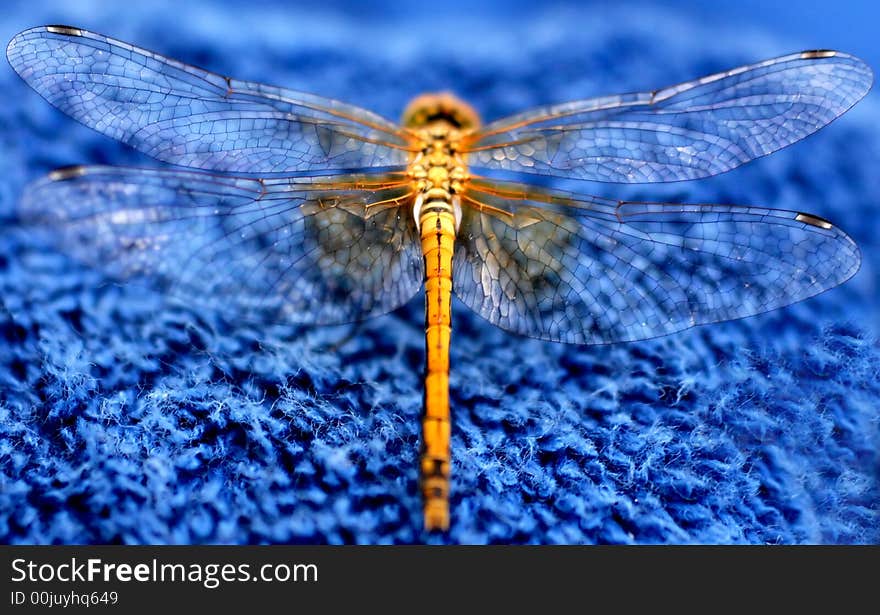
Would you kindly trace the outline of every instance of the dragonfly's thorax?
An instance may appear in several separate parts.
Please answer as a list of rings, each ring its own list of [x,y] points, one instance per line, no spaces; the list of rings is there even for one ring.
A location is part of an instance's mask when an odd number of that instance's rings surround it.
[[[463,138],[479,126],[479,117],[471,107],[450,93],[438,93],[419,96],[410,103],[403,115],[402,122],[416,137],[417,148],[409,164],[408,172],[417,194],[413,212],[416,223],[421,229],[426,215],[443,212],[453,214],[456,231],[461,220],[460,195],[468,178],[467,169],[461,146]]]
[[[463,183],[467,178],[467,168],[464,160],[459,151],[460,134],[449,126],[433,125],[419,132],[420,142],[420,149],[415,155],[409,165],[409,173],[419,191],[427,194],[431,190],[440,189],[451,195],[461,192]]]
[[[454,216],[456,231],[461,220],[460,197],[468,177],[467,168],[464,158],[460,153],[461,132],[452,124],[444,120],[435,120],[415,131],[418,138],[419,149],[414,155],[408,167],[408,172],[417,193],[413,214],[418,226],[421,227],[424,217],[433,212],[448,212]]]

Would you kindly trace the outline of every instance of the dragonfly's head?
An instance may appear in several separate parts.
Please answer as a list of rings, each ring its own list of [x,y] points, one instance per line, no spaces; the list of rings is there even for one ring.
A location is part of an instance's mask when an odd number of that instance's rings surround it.
[[[472,107],[454,95],[448,92],[421,95],[412,100],[403,112],[402,123],[409,128],[423,128],[434,122],[445,122],[462,131],[468,131],[476,129],[480,124],[479,116]]]

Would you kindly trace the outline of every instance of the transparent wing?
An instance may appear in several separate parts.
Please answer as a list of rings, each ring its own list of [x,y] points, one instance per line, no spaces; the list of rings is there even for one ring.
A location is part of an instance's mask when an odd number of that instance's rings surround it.
[[[695,179],[728,171],[754,158],[769,154],[808,136],[844,113],[869,91],[873,77],[870,68],[858,58],[836,51],[809,51],[768,60],[655,91],[591,99],[538,108],[485,126],[469,143],[471,166],[603,182],[645,183]]]
[[[262,180],[215,176],[204,173],[110,167],[76,167],[58,171],[27,189],[21,204],[22,220],[48,233],[78,259],[97,266],[116,279],[147,275],[162,289],[195,304],[247,319],[322,324],[348,322],[388,312],[408,301],[422,284],[423,268],[420,246],[411,216],[400,215],[399,207],[411,200],[411,187],[400,175],[388,175]]]
[[[823,219],[804,213],[729,205],[683,205],[621,202],[538,189],[522,185],[475,180],[463,197],[463,214],[453,265],[453,292],[476,313],[506,330],[546,340],[591,344],[647,339],[698,325],[759,314],[817,294],[846,281],[860,268],[860,252],[850,237]]]
[[[406,165],[409,145],[405,135],[395,125],[369,111],[318,96],[227,78],[92,32],[64,26],[51,26],[29,29],[13,37],[6,50],[10,64],[26,82],[53,105],[84,124],[160,160],[197,169],[236,173],[289,173],[319,169],[325,171]]]

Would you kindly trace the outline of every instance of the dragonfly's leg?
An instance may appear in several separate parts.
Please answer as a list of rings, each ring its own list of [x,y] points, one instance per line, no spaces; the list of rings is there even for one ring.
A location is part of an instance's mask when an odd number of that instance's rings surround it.
[[[451,332],[452,253],[455,236],[455,221],[452,207],[447,203],[436,202],[425,205],[422,210],[420,229],[426,274],[426,350],[427,358],[425,392],[425,412],[423,420],[423,443],[421,463],[421,476],[424,501],[424,521],[426,530],[447,530],[449,526],[450,437],[451,431],[449,396],[449,347]]]

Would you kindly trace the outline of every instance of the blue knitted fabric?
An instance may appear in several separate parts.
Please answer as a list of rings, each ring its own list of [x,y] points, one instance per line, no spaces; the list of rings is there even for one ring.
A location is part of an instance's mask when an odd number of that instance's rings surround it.
[[[57,166],[80,163],[158,164],[79,125],[45,103],[4,64],[0,75],[0,540],[9,543],[377,543],[429,541],[488,543],[873,543],[880,541],[880,360],[877,274],[880,270],[879,122],[874,94],[821,134],[720,177],[666,186],[580,185],[579,190],[623,198],[744,203],[813,212],[834,221],[858,241],[865,261],[855,279],[821,296],[763,316],[698,329],[644,343],[581,348],[532,340],[501,332],[454,301],[451,387],[453,410],[453,526],[447,537],[422,536],[417,472],[424,354],[422,296],[392,314],[356,325],[321,328],[244,325],[176,303],[144,287],[117,284],[15,226],[15,202],[27,182]],[[86,27],[219,72],[343,99],[395,119],[411,96],[451,88],[491,119],[541,103],[657,87],[821,43],[785,40],[757,30],[706,30],[695,20],[670,10],[617,8],[487,9],[471,17],[463,10],[425,33],[426,16],[395,6],[369,17],[323,7],[283,8],[267,2],[134,2],[7,3],[0,18],[2,40],[29,26],[59,22]]]

